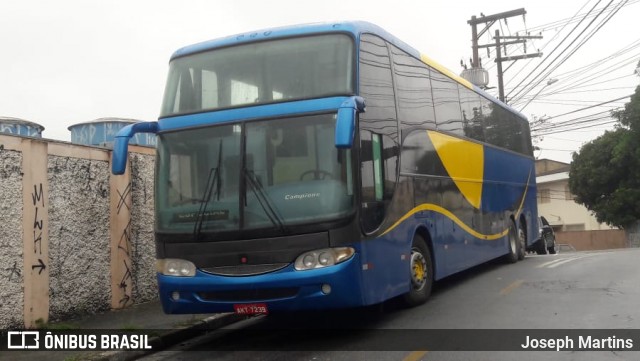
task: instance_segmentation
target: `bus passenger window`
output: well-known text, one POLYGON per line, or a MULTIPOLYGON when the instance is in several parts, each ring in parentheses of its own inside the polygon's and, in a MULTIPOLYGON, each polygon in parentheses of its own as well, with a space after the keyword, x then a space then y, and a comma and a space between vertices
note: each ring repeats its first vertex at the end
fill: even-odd
POLYGON ((395 142, 389 137, 367 131, 361 131, 361 159, 362 201, 361 223, 364 231, 368 233, 375 231, 385 218, 386 210, 393 195, 397 180, 398 154, 398 148, 395 142))
POLYGON ((460 106, 460 100, 458 92, 458 85, 453 80, 442 74, 436 71, 432 71, 431 74, 433 97, 435 107, 435 111, 437 130, 449 132, 460 136, 464 135, 462 116, 460 106))

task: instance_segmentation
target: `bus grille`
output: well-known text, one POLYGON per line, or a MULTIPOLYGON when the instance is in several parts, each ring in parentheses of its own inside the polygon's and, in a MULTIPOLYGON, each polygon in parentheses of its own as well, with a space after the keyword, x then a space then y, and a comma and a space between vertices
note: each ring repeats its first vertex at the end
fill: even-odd
POLYGON ((298 293, 299 289, 295 287, 288 288, 257 289, 249 290, 220 291, 208 292, 202 292, 198 293, 199 297, 206 301, 235 301, 240 302, 279 299, 294 297, 298 293))
POLYGON ((204 272, 216 275, 229 276, 242 276, 257 275, 271 272, 279 270, 287 266, 287 263, 281 263, 277 264, 271 264, 249 265, 224 266, 216 267, 202 268, 201 270, 204 272))

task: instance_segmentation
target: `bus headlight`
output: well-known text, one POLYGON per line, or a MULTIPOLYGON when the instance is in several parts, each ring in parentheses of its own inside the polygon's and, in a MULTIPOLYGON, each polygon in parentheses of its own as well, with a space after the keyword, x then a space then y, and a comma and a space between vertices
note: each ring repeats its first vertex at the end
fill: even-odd
POLYGON ((178 259, 157 259, 156 262, 156 271, 164 275, 182 277, 191 277, 195 276, 196 266, 191 262, 186 260, 178 259))
POLYGON ((306 252, 297 257, 294 264, 296 270, 305 270, 321 268, 338 264, 347 260, 352 257, 355 251, 352 247, 338 247, 336 248, 332 248, 322 249, 306 252))

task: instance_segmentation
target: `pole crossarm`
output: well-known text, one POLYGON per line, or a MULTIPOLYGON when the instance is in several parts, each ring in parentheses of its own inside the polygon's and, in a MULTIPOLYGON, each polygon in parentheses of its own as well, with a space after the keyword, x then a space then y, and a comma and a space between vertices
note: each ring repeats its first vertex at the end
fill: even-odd
POLYGON ((544 54, 540 52, 539 53, 514 56, 505 56, 495 60, 495 62, 502 61, 512 61, 537 57, 540 57, 544 54))
POLYGON ((469 25, 473 25, 490 22, 496 21, 502 19, 526 14, 526 10, 523 8, 513 10, 496 14, 486 16, 476 17, 473 18, 467 21, 469 25))
MULTIPOLYGON (((527 41, 525 40, 516 40, 518 41, 502 42, 501 43, 502 46, 507 45, 519 44, 524 43, 527 41)), ((487 44, 479 45, 476 47, 481 48, 495 47, 495 43, 491 43, 493 44, 487 44)))
POLYGON ((500 36, 501 39, 543 39, 543 36, 541 35, 528 35, 524 36, 517 35, 513 36, 500 36))
POLYGON ((482 69, 479 56, 479 49, 495 47, 496 55, 498 86, 499 99, 506 103, 504 92, 504 84, 502 63, 506 61, 514 61, 522 59, 526 59, 543 56, 541 52, 530 54, 511 56, 502 56, 501 47, 504 47, 505 54, 507 50, 506 45, 524 44, 524 53, 526 53, 526 42, 530 39, 543 39, 542 34, 536 35, 517 35, 501 36, 499 30, 495 30, 494 44, 489 44, 479 45, 478 42, 480 36, 489 30, 490 27, 498 21, 512 17, 519 16, 524 16, 528 12, 523 8, 513 10, 486 16, 481 13, 480 18, 474 15, 466 22, 472 27, 472 50, 471 69, 482 69), (478 24, 484 24, 484 29, 478 33, 478 24))

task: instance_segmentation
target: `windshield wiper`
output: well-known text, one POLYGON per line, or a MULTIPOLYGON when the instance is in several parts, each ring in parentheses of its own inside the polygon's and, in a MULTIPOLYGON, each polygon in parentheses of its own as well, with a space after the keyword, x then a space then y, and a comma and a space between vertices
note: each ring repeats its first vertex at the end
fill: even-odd
POLYGON ((200 206, 194 227, 194 237, 196 240, 199 238, 206 213, 207 206, 214 194, 216 195, 216 200, 219 200, 220 196, 221 183, 220 170, 219 172, 222 156, 222 138, 219 144, 219 153, 216 167, 211 168, 208 176, 204 194, 200 206), (215 187, 215 193, 214 190, 214 185, 215 187))
POLYGON ((283 221, 281 216, 278 213, 273 205, 273 203, 265 191, 264 188, 258 179, 256 179, 254 173, 246 169, 242 169, 248 184, 252 187, 255 196, 268 218, 276 228, 278 228, 281 232, 286 233, 286 228, 283 221))

